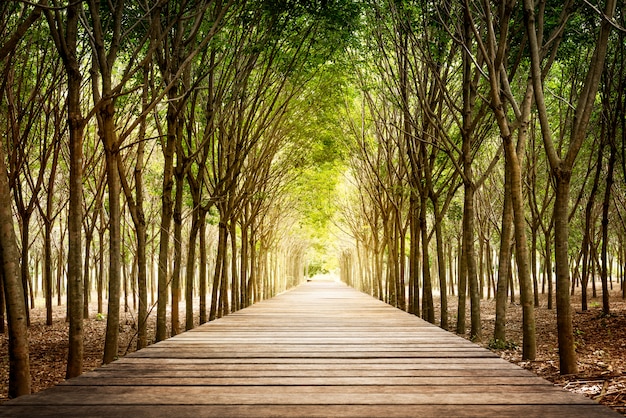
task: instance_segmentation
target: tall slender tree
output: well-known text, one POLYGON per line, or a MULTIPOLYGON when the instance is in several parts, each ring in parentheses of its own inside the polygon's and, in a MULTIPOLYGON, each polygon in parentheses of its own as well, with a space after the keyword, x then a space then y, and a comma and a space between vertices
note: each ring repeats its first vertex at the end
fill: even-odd
POLYGON ((616 0, 607 0, 603 9, 600 26, 593 55, 580 91, 574 118, 569 129, 569 145, 560 144, 557 148, 550 122, 544 92, 545 69, 541 59, 543 49, 555 51, 559 44, 558 40, 544 38, 545 22, 543 15, 546 6, 544 2, 536 3, 532 0, 524 0, 524 17, 530 52, 532 81, 544 145, 551 170, 551 175, 556 188, 556 198, 554 207, 555 239, 557 323, 561 374, 576 373, 578 369, 574 344, 570 297, 569 291, 570 285, 569 258, 568 250, 569 230, 568 224, 570 191, 573 167, 584 141, 607 53, 609 36, 612 27, 611 22, 616 6, 616 0))
POLYGON ((74 377, 82 374, 84 329, 83 324, 83 305, 82 244, 82 174, 83 136, 86 120, 82 113, 81 102, 82 81, 83 77, 80 64, 80 53, 78 47, 79 21, 82 10, 82 3, 71 3, 63 10, 57 1, 50 2, 56 9, 44 9, 44 13, 48 22, 50 33, 63 62, 67 77, 67 107, 69 134, 69 148, 70 160, 68 234, 69 238, 67 279, 68 283, 69 323, 69 346, 66 378, 74 377))

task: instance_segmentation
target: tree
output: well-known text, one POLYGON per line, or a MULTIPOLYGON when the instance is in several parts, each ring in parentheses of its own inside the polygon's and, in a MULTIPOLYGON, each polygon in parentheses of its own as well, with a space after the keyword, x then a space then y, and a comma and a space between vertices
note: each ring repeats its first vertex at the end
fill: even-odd
POLYGON ((69 132, 70 164, 70 188, 68 226, 69 234, 68 263, 68 281, 69 319, 70 323, 68 361, 66 374, 68 378, 82 374, 83 348, 83 315, 82 234, 82 155, 83 133, 87 121, 82 114, 81 103, 82 75, 79 62, 80 58, 77 45, 79 28, 78 22, 82 7, 82 3, 72 3, 67 6, 64 17, 57 1, 52 1, 57 10, 44 9, 50 32, 63 63, 67 76, 67 108, 69 132))
MULTIPOLYGON (((205 1, 193 5, 193 12, 187 9, 192 6, 186 2, 177 6, 168 2, 162 2, 153 8, 152 17, 153 23, 152 40, 158 44, 155 56, 165 87, 163 92, 168 98, 166 122, 166 135, 162 145, 164 161, 162 204, 159 249, 157 323, 156 340, 160 341, 166 339, 166 311, 168 280, 168 265, 169 237, 173 211, 172 191, 173 187, 174 157, 177 145, 181 140, 183 123, 182 119, 184 106, 188 97, 187 92, 182 87, 180 79, 195 56, 205 48, 221 26, 225 14, 232 4, 232 0, 226 3, 205 1), (201 25, 206 12, 212 4, 216 9, 213 21, 209 22, 208 29, 201 25), (182 17, 191 12, 191 18, 182 17)), ((177 317, 173 315, 173 322, 177 322, 177 317)))
MULTIPOLYGON (((6 309, 9 334, 9 397, 16 397, 30 393, 31 386, 26 304, 21 274, 20 257, 15 232, 11 205, 6 203, 11 202, 11 194, 6 163, 6 152, 4 143, 0 143, 0 199, 5 203, 0 209, 0 275, 3 286, 4 298, 6 309)), ((5 62, 6 58, 13 52, 28 30, 41 16, 41 10, 36 7, 31 11, 21 5, 6 2, 3 6, 1 18, 3 31, 9 28, 9 33, 3 33, 5 41, 0 45, 0 62, 5 62), (21 18, 16 26, 8 25, 7 19, 11 19, 12 13, 19 11, 21 18)))
POLYGON ((576 356, 574 346, 570 298, 569 293, 570 281, 568 243, 569 237, 568 218, 569 200, 572 170, 586 135, 586 131, 590 118, 606 57, 612 18, 616 7, 616 0, 608 0, 605 5, 594 51, 579 96, 574 118, 569 130, 569 145, 560 144, 557 148, 548 116, 543 83, 546 71, 542 66, 542 51, 548 49, 555 51, 558 47, 558 38, 556 44, 546 46, 544 43, 553 40, 543 36, 545 22, 543 15, 546 5, 542 2, 537 4, 532 0, 524 0, 524 17, 530 52, 532 80, 543 140, 551 171, 551 176, 556 188, 556 196, 554 208, 555 236, 556 290, 558 338, 560 359, 560 374, 571 374, 577 372, 576 356))
MULTIPOLYGON (((147 272, 148 268, 147 257, 147 224, 144 206, 144 181, 145 153, 147 122, 145 116, 140 119, 139 131, 137 137, 137 147, 135 165, 133 173, 134 183, 134 193, 128 182, 121 157, 117 160, 122 188, 135 230, 136 239, 137 275, 137 284, 139 304, 138 313, 138 323, 137 350, 147 346, 148 295, 147 286, 147 272)), ((143 80, 141 103, 141 114, 145 115, 149 108, 149 93, 153 88, 150 78, 150 65, 146 64, 142 72, 143 80)))
MULTIPOLYGON (((484 15, 482 19, 486 25, 485 41, 472 19, 470 3, 466 2, 465 6, 468 22, 478 44, 478 48, 488 72, 490 87, 490 104, 499 128, 505 155, 505 202, 503 220, 509 220, 510 215, 507 211, 512 211, 513 231, 515 238, 515 252, 520 284, 521 298, 523 309, 523 358, 534 359, 536 354, 535 325, 529 250, 526 235, 526 223, 522 185, 522 162, 520 158, 524 156, 532 101, 532 84, 528 82, 520 104, 516 101, 511 90, 511 83, 518 68, 515 61, 507 68, 506 58, 511 47, 510 40, 508 36, 515 2, 500 3, 495 14, 489 2, 484 2, 484 15), (513 111, 514 121, 510 121, 507 112, 507 103, 513 111), (513 139, 517 129, 517 144, 513 139), (499 24, 499 31, 496 30, 495 24, 499 24), (504 104, 503 97, 508 102, 504 104)), ((509 240, 510 225, 503 225, 503 237, 500 248, 505 251, 501 255, 500 266, 507 272, 508 268, 502 264, 507 263, 509 258, 507 248, 509 240)), ((496 339, 503 337, 501 327, 497 327, 496 339)), ((499 297, 502 308, 502 296, 499 297)), ((503 282, 499 281, 501 288, 503 282)))
MULTIPOLYGON (((0 208, 0 257, 2 282, 4 286, 9 334, 9 397, 16 397, 30 393, 31 383, 30 372, 26 306, 24 296, 24 291, 21 281, 20 258, 13 223, 12 208, 10 204, 2 204, 0 208)), ((0 143, 0 198, 4 202, 10 202, 11 198, 4 153, 4 144, 0 143)))

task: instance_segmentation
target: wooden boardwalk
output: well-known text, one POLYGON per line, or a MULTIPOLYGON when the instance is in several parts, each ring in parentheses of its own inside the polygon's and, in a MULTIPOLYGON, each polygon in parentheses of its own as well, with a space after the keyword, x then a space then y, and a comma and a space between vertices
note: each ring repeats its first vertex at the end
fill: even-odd
POLYGON ((331 417, 479 416, 552 417, 615 417, 619 414, 584 397, 566 392, 472 343, 338 283, 330 282, 310 282, 291 291, 132 354, 101 368, 42 392, 13 400, 0 407, 0 416, 25 417, 45 416, 186 417, 216 416, 331 417))

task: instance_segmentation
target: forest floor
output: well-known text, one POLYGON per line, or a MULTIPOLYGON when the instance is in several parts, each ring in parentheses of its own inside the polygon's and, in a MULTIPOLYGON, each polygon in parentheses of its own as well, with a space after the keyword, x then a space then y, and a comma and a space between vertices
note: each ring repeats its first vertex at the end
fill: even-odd
MULTIPOLYGON (((579 374, 560 376, 559 368, 556 328, 556 311, 546 309, 547 300, 544 294, 540 300, 540 308, 536 309, 537 357, 535 361, 522 361, 521 306, 516 303, 507 305, 507 350, 495 350, 500 356, 529 370, 570 391, 581 393, 626 415, 626 303, 616 289, 611 295, 611 316, 602 316, 601 299, 592 297, 589 302, 590 310, 581 312, 579 293, 572 300, 574 333, 578 358, 579 374)), ((31 326, 29 331, 32 381, 33 391, 39 391, 52 386, 64 380, 67 351, 67 326, 64 306, 55 306, 53 326, 45 326, 45 309, 41 300, 31 311, 31 326)), ((85 322, 84 371, 92 370, 101 364, 106 322, 104 316, 92 314, 96 309, 93 305, 91 319, 85 322)), ((136 349, 136 319, 133 312, 121 313, 120 336, 120 357, 136 349)), ((495 320, 495 302, 491 300, 482 300, 481 307, 483 346, 489 348, 495 320)), ((7 333, 0 335, 0 402, 6 402, 8 378, 7 333)), ((449 315, 451 327, 456 323, 456 297, 450 297, 449 315)), ((155 319, 153 314, 149 323, 148 335, 154 335, 155 319)), ((181 318, 184 319, 184 303, 181 303, 181 318)))
MULTIPOLYGON (((522 361, 522 308, 517 294, 515 303, 507 305, 506 349, 494 349, 493 344, 493 334, 495 322, 495 299, 481 300, 482 340, 481 345, 497 353, 503 358, 524 368, 572 392, 580 393, 605 405, 626 416, 626 300, 621 298, 621 291, 618 284, 610 294, 611 315, 603 316, 601 294, 598 290, 598 298, 591 298, 591 288, 588 295, 588 311, 581 311, 580 288, 576 288, 576 293, 572 298, 574 336, 579 372, 574 375, 560 375, 556 323, 556 304, 552 310, 547 310, 547 295, 540 295, 540 307, 535 309, 536 325, 537 355, 534 361, 522 361)), ((449 310, 451 331, 456 325, 457 299, 451 296, 449 310)), ((469 339, 469 323, 465 337, 469 339)))

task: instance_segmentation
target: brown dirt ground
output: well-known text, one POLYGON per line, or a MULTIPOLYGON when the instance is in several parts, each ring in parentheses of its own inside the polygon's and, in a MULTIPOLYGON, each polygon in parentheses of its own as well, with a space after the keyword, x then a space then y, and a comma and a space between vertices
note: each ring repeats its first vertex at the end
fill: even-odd
MULTIPOLYGON (((575 375, 560 376, 559 369, 556 328, 556 311, 546 309, 547 298, 542 294, 539 308, 535 310, 538 342, 536 361, 521 361, 521 305, 509 304, 507 308, 507 339, 511 344, 508 350, 494 350, 502 357, 527 369, 570 391, 581 393, 626 415, 626 301, 621 298, 621 293, 616 289, 611 295, 611 316, 603 317, 601 309, 601 299, 589 299, 590 310, 586 312, 580 312, 580 295, 573 296, 572 302, 574 309, 574 330, 579 368, 579 373, 575 375)), ((31 310, 31 326, 29 331, 31 362, 32 385, 35 392, 48 388, 64 380, 67 351, 67 326, 64 306, 54 306, 54 323, 49 327, 45 325, 45 312, 42 301, 38 301, 35 309, 31 310)), ((91 306, 91 319, 85 322, 85 340, 84 371, 92 370, 101 364, 106 321, 93 314, 97 307, 91 306)), ((135 350, 136 319, 131 312, 121 314, 120 335, 120 356, 135 350)), ((483 299, 481 306, 483 340, 482 345, 488 347, 495 321, 495 301, 483 299)), ((7 401, 8 363, 6 334, 0 334, 0 390, 0 403, 7 401)), ((450 297, 450 324, 456 324, 456 298, 450 297)), ((154 335, 154 314, 149 323, 149 335, 154 335)), ((184 318, 184 302, 181 306, 181 318, 184 318)))
MULTIPOLYGON (((573 325, 579 372, 575 375, 560 375, 556 325, 556 308, 547 310, 547 295, 540 295, 540 307, 535 309, 537 341, 537 355, 535 361, 522 361, 522 308, 517 294, 516 303, 507 305, 507 342, 511 343, 508 350, 492 350, 505 359, 533 372, 538 375, 570 391, 582 394, 610 407, 616 411, 626 416, 626 300, 622 299, 618 284, 610 295, 611 315, 603 316, 602 309, 601 291, 598 291, 598 298, 591 298, 591 289, 589 290, 588 311, 581 311, 580 296, 580 288, 571 299, 573 311, 573 325)), ((495 320, 495 300, 481 300, 481 313, 483 338, 481 344, 488 349, 493 335, 495 320)), ((456 298, 451 298, 449 310, 452 327, 456 325, 456 298)), ((465 337, 469 339, 469 323, 465 337)))

